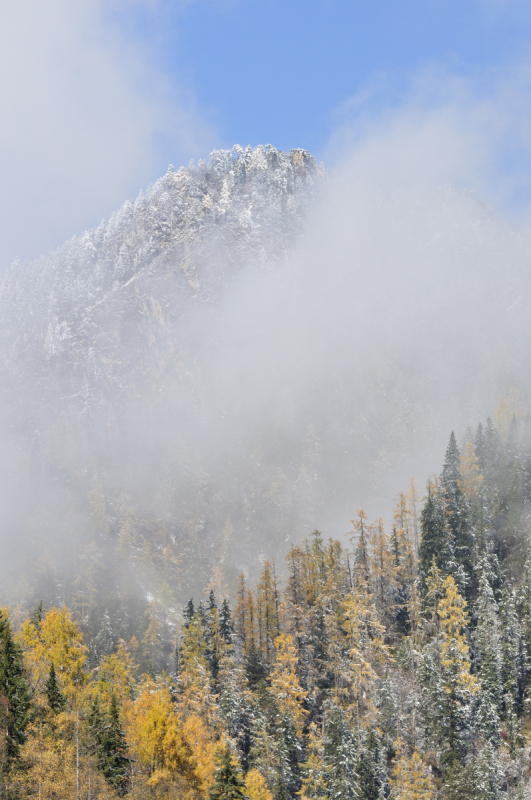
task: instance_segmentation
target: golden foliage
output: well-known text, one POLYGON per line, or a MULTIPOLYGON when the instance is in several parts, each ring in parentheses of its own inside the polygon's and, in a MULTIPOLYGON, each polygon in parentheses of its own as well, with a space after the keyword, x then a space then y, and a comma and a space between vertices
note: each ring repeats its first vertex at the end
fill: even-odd
POLYGON ((297 674, 297 653, 292 635, 281 634, 275 641, 277 655, 271 676, 271 691, 276 700, 280 711, 286 714, 291 718, 297 735, 301 735, 305 717, 308 712, 303 707, 302 703, 309 693, 302 689, 297 674))
POLYGON ((400 742, 396 746, 398 753, 394 763, 391 783, 393 800, 432 800, 435 796, 435 788, 433 779, 429 770, 423 762, 417 749, 408 757, 400 742))
POLYGON ((77 624, 73 619, 68 608, 52 608, 38 625, 29 620, 24 623, 19 635, 19 639, 25 654, 26 664, 34 687, 41 690, 49 674, 50 665, 53 663, 58 677, 68 698, 74 698, 75 689, 87 681, 84 669, 87 649, 82 640, 82 635, 77 624))
POLYGON ((250 800, 273 800, 273 796, 267 785, 265 778, 262 775, 257 769, 252 769, 247 772, 245 783, 245 793, 250 800))

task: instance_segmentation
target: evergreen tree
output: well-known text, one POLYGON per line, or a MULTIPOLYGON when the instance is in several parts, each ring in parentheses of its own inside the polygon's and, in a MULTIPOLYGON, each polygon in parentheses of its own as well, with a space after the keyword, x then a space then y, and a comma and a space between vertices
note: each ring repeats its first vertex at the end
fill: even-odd
POLYGON ((420 569, 422 588, 426 592, 426 583, 434 558, 436 566, 446 574, 451 571, 454 562, 453 553, 453 543, 450 529, 448 525, 445 492, 437 481, 429 481, 427 487, 427 497, 421 513, 421 541, 419 549, 420 569))
POLYGON ((219 679, 220 691, 218 704, 221 717, 229 736, 237 745, 244 768, 248 767, 248 759, 251 743, 251 727, 252 705, 249 691, 244 671, 232 656, 225 656, 221 663, 219 679))
POLYGON ((129 781, 128 774, 129 760, 127 756, 127 746, 124 733, 120 723, 118 704, 114 692, 111 696, 110 708, 108 713, 103 713, 99 695, 95 695, 90 706, 87 719, 88 739, 88 752, 95 756, 98 768, 109 785, 120 795, 126 794, 129 781))
POLYGON ((483 557, 480 567, 480 576, 476 606, 477 624, 474 640, 476 667, 481 689, 476 696, 474 705, 476 726, 487 740, 498 746, 501 740, 500 733, 499 714, 501 710, 502 689, 501 676, 501 652, 500 629, 497 606, 488 577, 487 558, 483 557))
POLYGON ((342 709, 336 705, 333 709, 326 728, 324 744, 324 760, 328 786, 331 798, 340 798, 344 800, 355 800, 359 794, 358 776, 356 770, 358 762, 358 751, 355 739, 351 730, 345 721, 342 709))
POLYGON ((502 792, 502 784, 500 772, 494 748, 489 744, 482 747, 478 753, 471 756, 464 766, 456 764, 449 773, 447 781, 447 794, 448 800, 499 800, 503 797, 508 797, 507 793, 502 792))
POLYGON ((500 606, 502 665, 502 679, 505 714, 513 713, 517 715, 521 711, 523 699, 523 687, 525 667, 522 637, 522 627, 517 613, 515 592, 504 588, 500 606))
POLYGON ((101 769, 100 756, 100 751, 105 725, 105 721, 101 707, 101 703, 99 694, 95 694, 91 702, 87 718, 88 744, 87 748, 89 752, 96 757, 98 765, 101 769))
POLYGON ((230 746, 227 744, 223 749, 219 758, 219 766, 215 773, 214 782, 209 791, 209 800, 247 800, 245 793, 245 784, 236 768, 232 765, 232 758, 230 746))
POLYGON ((21 649, 14 639, 9 621, 5 613, 0 610, 0 703, 3 707, 3 726, 4 732, 2 766, 2 777, 4 781, 18 758, 21 745, 25 742, 25 731, 29 721, 30 699, 30 694, 24 674, 22 655, 21 649))
POLYGON ((263 663, 258 650, 253 642, 245 659, 245 666, 246 674, 249 686, 253 690, 257 688, 260 684, 264 682, 267 676, 267 671, 263 663))
POLYGON ((460 454, 455 435, 452 430, 446 454, 441 479, 441 485, 446 495, 446 515, 453 546, 453 554, 457 568, 454 567, 453 574, 462 594, 469 598, 473 567, 473 548, 474 542, 469 518, 467 501, 461 490, 460 454))
POLYGON ((276 741, 277 759, 277 773, 278 779, 276 797, 292 797, 300 787, 299 765, 302 754, 302 749, 290 714, 278 712, 276 716, 274 727, 274 736, 276 741))
POLYGON ((43 606, 43 601, 40 599, 39 603, 30 616, 30 622, 37 628, 39 627, 44 615, 43 606))
POLYGON ((226 645, 232 645, 232 638, 234 631, 234 627, 232 623, 230 608, 227 599, 225 598, 222 603, 219 618, 219 628, 220 634, 226 645))
POLYGON ((193 599, 190 599, 187 604, 183 612, 184 620, 184 625, 186 628, 190 624, 193 619, 195 615, 195 611, 193 599))
POLYGON ((53 661, 50 667, 49 676, 45 685, 45 692, 48 700, 48 704, 53 713, 58 713, 63 711, 66 706, 66 700, 58 685, 56 673, 53 661))
POLYGON ((380 737, 375 729, 371 728, 366 736, 360 751, 357 769, 360 800, 384 800, 388 795, 388 784, 385 751, 380 737))
POLYGON ((120 795, 125 794, 129 783, 128 772, 129 760, 126 755, 127 747, 125 735, 120 723, 118 705, 116 696, 112 694, 108 718, 101 732, 99 744, 98 757, 100 768, 108 784, 120 795))

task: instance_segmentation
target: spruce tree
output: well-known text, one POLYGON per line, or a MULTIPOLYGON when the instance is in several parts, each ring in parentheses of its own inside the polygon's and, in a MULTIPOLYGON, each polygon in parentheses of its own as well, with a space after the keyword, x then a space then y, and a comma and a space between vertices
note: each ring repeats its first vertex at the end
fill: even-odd
POLYGON ((421 527, 422 535, 419 549, 420 573, 423 590, 426 591, 426 583, 434 558, 437 568, 447 575, 453 564, 453 545, 451 533, 448 525, 445 494, 440 485, 436 482, 429 481, 427 487, 427 497, 421 513, 421 527))
POLYGON ((87 721, 87 728, 89 737, 88 750, 91 754, 95 756, 100 770, 102 765, 100 758, 101 745, 105 723, 104 717, 101 709, 100 698, 97 693, 93 698, 90 706, 87 721))
POLYGON ((385 751, 380 737, 375 729, 371 728, 366 737, 360 752, 357 768, 359 792, 359 800, 384 800, 389 794, 388 786, 385 751))
POLYGON ((120 795, 126 794, 128 783, 128 770, 129 760, 126 755, 127 747, 125 735, 120 723, 118 704, 114 693, 111 698, 111 703, 107 723, 101 732, 99 747, 99 761, 101 770, 108 784, 120 795))
POLYGON ((498 609, 488 577, 487 558, 483 557, 480 565, 479 592, 475 610, 477 618, 477 623, 474 638, 476 669, 481 687, 474 700, 476 726, 486 739, 496 746, 500 745, 500 733, 499 714, 501 709, 502 689, 502 667, 500 626, 498 616, 498 609))
POLYGON ((118 704, 115 696, 113 693, 108 714, 102 712, 99 695, 95 695, 91 704, 87 720, 87 725, 89 736, 88 751, 95 756, 98 768, 103 775, 107 783, 120 795, 126 794, 128 784, 128 772, 129 760, 126 755, 127 747, 123 730, 120 724, 118 704))
POLYGON ((263 685, 267 676, 267 672, 259 653, 254 643, 252 643, 249 649, 249 653, 245 661, 245 669, 249 687, 254 690, 263 685))
POLYGON ((344 718, 343 710, 336 706, 332 711, 326 730, 324 744, 324 761, 328 784, 331 796, 348 800, 356 800, 359 795, 359 787, 357 781, 358 776, 356 770, 358 759, 357 746, 352 732, 344 718))
POLYGON ((187 604, 183 612, 184 620, 184 627, 188 627, 195 615, 195 611, 193 599, 190 599, 187 604))
POLYGON ((14 640, 9 621, 4 612, 0 611, 0 702, 4 708, 3 721, 4 735, 2 765, 2 777, 4 781, 9 772, 18 759, 21 745, 25 742, 25 730, 29 721, 30 699, 30 693, 24 675, 21 647, 14 640))
POLYGON ((215 777, 214 782, 209 791, 209 800, 247 800, 244 793, 245 785, 238 772, 232 763, 230 746, 227 744, 223 749, 219 758, 219 766, 215 773, 215 777))
POLYGON ((53 713, 58 713, 64 710, 66 706, 66 700, 58 685, 56 673, 54 664, 52 663, 50 667, 49 676, 45 686, 45 691, 48 701, 48 705, 53 713))
POLYGON ((441 485, 446 495, 446 516, 451 535, 455 560, 458 567, 453 569, 454 577, 462 593, 468 598, 472 580, 473 563, 472 559, 473 539, 466 499, 463 494, 460 487, 460 453, 455 435, 452 431, 446 453, 441 478, 441 485))
POLYGON ((219 619, 219 627, 221 636, 227 645, 232 644, 232 636, 234 632, 234 627, 231 618, 230 608, 227 599, 224 599, 222 603, 219 619))
POLYGON ((33 625, 38 629, 42 621, 44 613, 43 610, 43 601, 41 600, 30 616, 30 620, 33 625))

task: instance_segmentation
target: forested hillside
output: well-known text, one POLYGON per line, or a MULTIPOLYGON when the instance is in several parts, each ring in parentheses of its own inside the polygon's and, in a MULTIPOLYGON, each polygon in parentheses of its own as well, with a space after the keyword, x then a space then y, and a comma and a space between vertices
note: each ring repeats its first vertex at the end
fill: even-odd
POLYGON ((393 520, 370 522, 362 509, 355 512, 350 535, 340 542, 316 531, 286 553, 286 564, 264 562, 257 584, 249 583, 242 574, 231 589, 191 598, 182 613, 159 596, 143 608, 131 608, 118 594, 105 610, 105 624, 94 628, 99 589, 80 592, 71 608, 38 605, 28 617, 20 607, 3 611, 1 621, 0 691, 2 699, 2 776, 4 797, 75 798, 103 797, 280 800, 295 798, 426 800, 489 800, 531 797, 531 559, 529 519, 531 496, 531 443, 528 420, 511 415, 509 403, 501 401, 496 418, 459 440, 451 434, 440 476, 432 476, 421 498, 414 483, 396 497, 393 520))
POLYGON ((500 395, 530 396, 531 238, 527 230, 506 227, 471 194, 451 189, 386 197, 363 188, 347 168, 329 175, 306 150, 279 151, 268 146, 212 152, 209 162, 170 170, 151 187, 105 222, 33 263, 14 263, 0 284, 0 546, 0 603, 88 606, 93 630, 104 628, 111 606, 116 634, 128 640, 149 596, 174 608, 213 585, 218 594, 228 593, 241 570, 255 581, 262 563, 302 540, 314 526, 336 536, 343 534, 354 509, 364 504, 371 516, 389 515, 393 496, 413 473, 421 477, 436 470, 449 430, 487 416, 500 395))

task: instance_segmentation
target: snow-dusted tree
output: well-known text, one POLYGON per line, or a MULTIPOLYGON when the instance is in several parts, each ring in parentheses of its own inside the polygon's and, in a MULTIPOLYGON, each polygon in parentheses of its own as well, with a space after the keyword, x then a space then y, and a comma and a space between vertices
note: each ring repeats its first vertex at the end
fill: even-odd
POLYGON ((329 797, 333 800, 356 800, 359 794, 358 776, 356 770, 359 755, 356 737, 345 717, 343 710, 339 707, 335 706, 332 710, 326 725, 326 730, 324 740, 324 761, 329 797))

